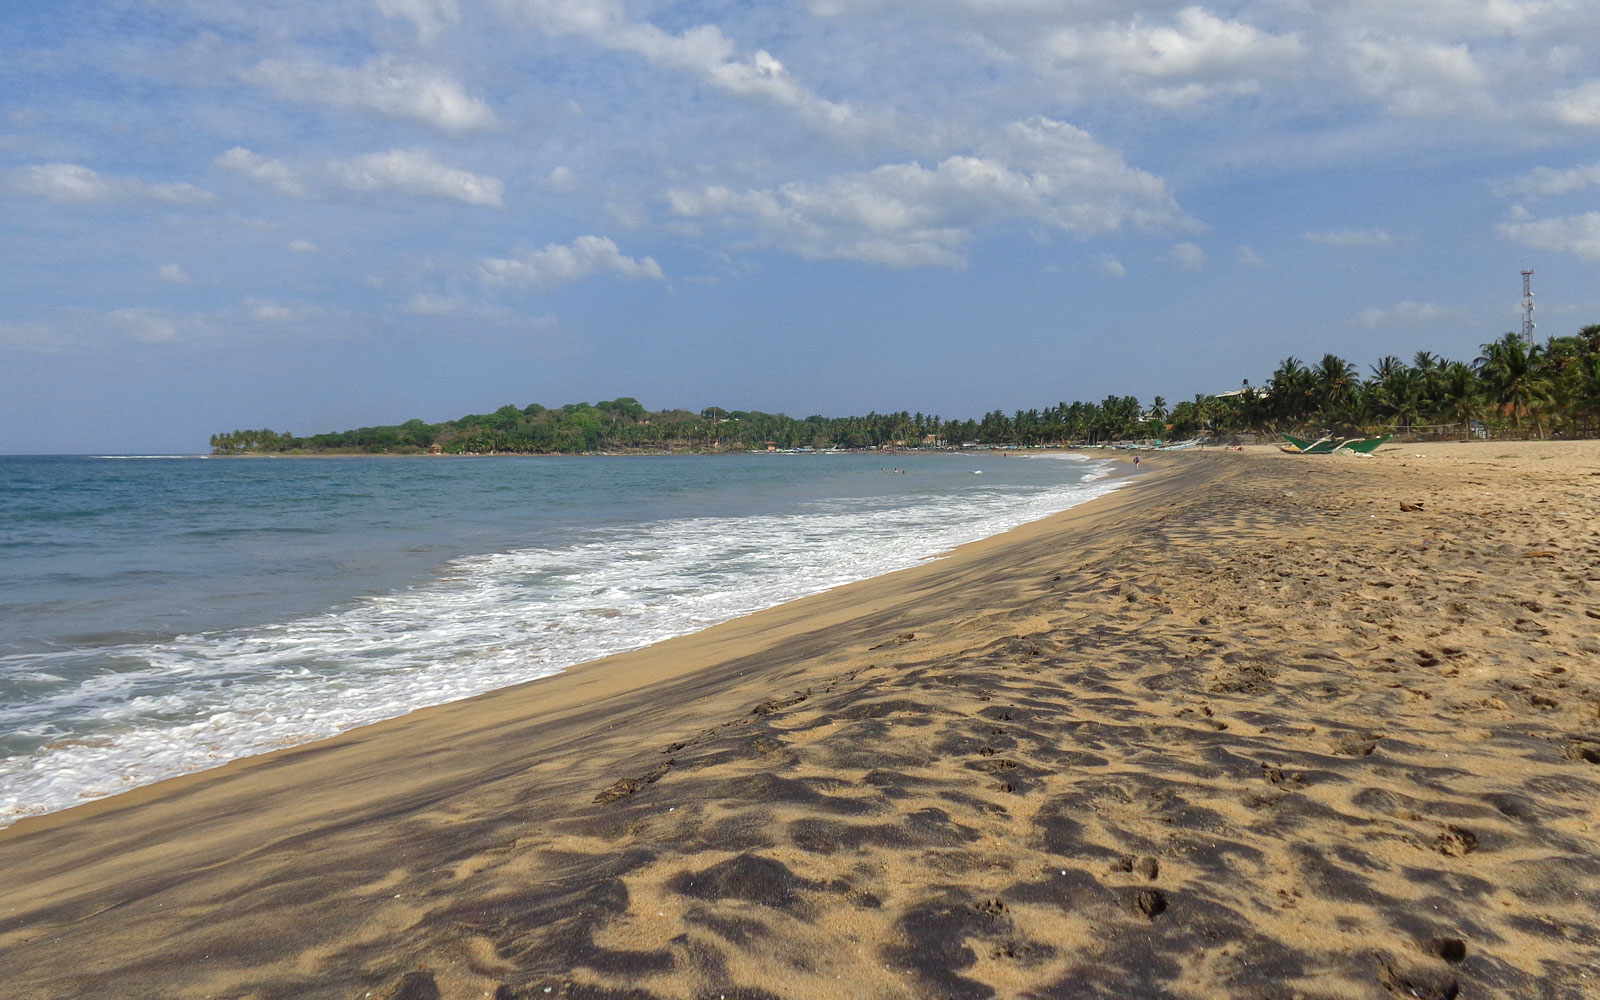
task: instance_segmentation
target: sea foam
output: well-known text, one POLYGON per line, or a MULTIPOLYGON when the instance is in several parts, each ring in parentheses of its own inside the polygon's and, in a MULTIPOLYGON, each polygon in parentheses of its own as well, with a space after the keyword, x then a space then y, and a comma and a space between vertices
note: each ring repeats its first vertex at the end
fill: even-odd
MULTIPOLYGON (((32 749, 0 762, 0 824, 259 753, 316 740, 415 710, 545 676, 577 663, 644 646, 843 584, 916 565, 964 543, 990 536, 1114 490, 1103 464, 1093 463, 1070 483, 1031 492, 998 486, 943 493, 810 501, 796 512, 739 517, 676 518, 598 529, 573 544, 519 549, 453 559, 424 583, 277 624, 178 636, 167 641, 117 644, 95 650, 106 670, 4 707, 13 738, 32 741, 32 749)), ((8 677, 59 680, 73 672, 53 667, 82 661, 85 650, 64 649, 0 658, 8 677)))

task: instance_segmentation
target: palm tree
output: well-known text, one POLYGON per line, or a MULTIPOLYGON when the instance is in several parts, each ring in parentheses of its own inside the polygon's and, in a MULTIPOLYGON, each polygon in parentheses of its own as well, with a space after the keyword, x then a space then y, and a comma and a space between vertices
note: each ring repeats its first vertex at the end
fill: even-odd
POLYGON ((1427 384, 1423 374, 1415 369, 1403 368, 1391 374, 1379 389, 1379 402, 1399 428, 1407 432, 1427 408, 1428 402, 1427 384))
POLYGON ((1440 380, 1447 363, 1444 358, 1425 350, 1418 350, 1413 358, 1412 365, 1421 377, 1423 386, 1422 392, 1430 407, 1440 396, 1440 380))
POLYGON ((1359 375, 1354 364, 1328 352, 1314 370, 1318 400, 1325 411, 1344 407, 1352 401, 1360 384, 1359 375))
POLYGON ((1247 386, 1235 399, 1236 405, 1237 421, 1244 429, 1259 435, 1267 431, 1271 423, 1270 398, 1264 393, 1247 386))
POLYGON ((1371 366, 1375 381, 1381 383, 1392 377, 1398 372, 1406 369, 1405 365, 1397 356, 1390 355, 1382 357, 1376 365, 1371 366))
POLYGON ((1344 431, 1359 429, 1363 417, 1360 394, 1361 384, 1357 370, 1353 364, 1329 352, 1310 373, 1318 415, 1325 428, 1344 431))
POLYGON ((1472 367, 1462 362, 1456 361, 1445 364, 1437 373, 1436 412, 1461 426, 1462 438, 1469 438, 1471 433, 1471 421, 1480 417, 1483 413, 1481 398, 1481 383, 1472 367))
POLYGON ((1539 346, 1525 341, 1516 332, 1508 332, 1500 340, 1481 346, 1483 353, 1473 362, 1500 415, 1511 415, 1514 428, 1520 431, 1522 415, 1533 411, 1537 405, 1549 402, 1551 395, 1551 382, 1541 366, 1542 354, 1539 346))
MULTIPOLYGON (((1399 429, 1408 430, 1428 407, 1430 396, 1430 380, 1422 369, 1408 367, 1395 356, 1386 356, 1372 367, 1374 378, 1367 384, 1365 393, 1367 405, 1377 416, 1391 418, 1399 429)), ((1432 357, 1425 352, 1419 352, 1419 361, 1425 354, 1431 363, 1432 357)))
POLYGON ((1600 351, 1584 355, 1578 360, 1569 376, 1569 390, 1570 414, 1592 420, 1600 416, 1600 351))
POLYGON ((1268 381, 1268 399, 1271 413, 1280 430, 1290 427, 1299 427, 1310 419, 1315 410, 1315 381, 1313 373, 1296 358, 1291 355, 1281 363, 1268 381))

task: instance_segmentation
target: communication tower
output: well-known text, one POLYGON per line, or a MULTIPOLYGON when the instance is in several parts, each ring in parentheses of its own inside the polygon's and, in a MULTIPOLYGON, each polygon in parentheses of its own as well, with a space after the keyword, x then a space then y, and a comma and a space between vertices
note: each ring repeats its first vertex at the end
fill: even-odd
POLYGON ((1522 302, 1523 312, 1522 337, 1525 342, 1532 343, 1535 326, 1533 318, 1534 307, 1534 298, 1531 288, 1531 278, 1535 271, 1531 269, 1520 271, 1523 279, 1524 293, 1522 302))

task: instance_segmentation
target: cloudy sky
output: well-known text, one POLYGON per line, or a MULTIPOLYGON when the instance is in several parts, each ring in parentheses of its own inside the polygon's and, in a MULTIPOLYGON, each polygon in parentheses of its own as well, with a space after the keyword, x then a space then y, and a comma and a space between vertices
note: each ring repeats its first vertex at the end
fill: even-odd
POLYGON ((632 395, 648 406, 757 408, 803 415, 910 409, 962 417, 1115 393, 1173 400, 1264 379, 1282 357, 1336 351, 1362 364, 1424 348, 1458 358, 1519 323, 1520 269, 1534 267, 1541 336, 1600 321, 1600 11, 1593 0, 1253 0, 1223 4, 1029 0, 9 0, 0 34, 0 452, 201 451, 210 432, 260 426, 299 433, 632 395))

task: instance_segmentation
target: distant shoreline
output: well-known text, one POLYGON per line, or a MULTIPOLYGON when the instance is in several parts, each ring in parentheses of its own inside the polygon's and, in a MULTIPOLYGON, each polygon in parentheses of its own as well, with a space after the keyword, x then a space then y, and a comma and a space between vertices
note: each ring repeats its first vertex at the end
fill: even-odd
MULTIPOLYGON (((1053 446, 983 446, 975 448, 895 448, 883 449, 871 448, 800 451, 787 450, 765 451, 738 450, 700 451, 663 451, 539 452, 385 453, 361 452, 306 452, 215 454, 201 454, 193 456, 139 456, 144 457, 201 457, 211 459, 360 458, 428 459, 453 458, 585 458, 670 457, 781 456, 804 457, 820 456, 925 455, 1016 453, 1023 454, 1056 453, 1096 453, 1113 451, 1110 447, 1096 446, 1059 447, 1053 446)), ((130 456, 81 456, 86 457, 134 457, 130 456)))

